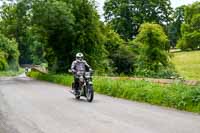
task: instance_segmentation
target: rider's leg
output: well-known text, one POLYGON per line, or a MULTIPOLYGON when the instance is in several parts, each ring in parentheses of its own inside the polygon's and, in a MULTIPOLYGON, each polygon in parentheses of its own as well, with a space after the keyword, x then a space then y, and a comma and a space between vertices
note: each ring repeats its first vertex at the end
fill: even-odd
POLYGON ((79 84, 78 79, 79 78, 74 77, 74 90, 76 94, 78 91, 79 84))

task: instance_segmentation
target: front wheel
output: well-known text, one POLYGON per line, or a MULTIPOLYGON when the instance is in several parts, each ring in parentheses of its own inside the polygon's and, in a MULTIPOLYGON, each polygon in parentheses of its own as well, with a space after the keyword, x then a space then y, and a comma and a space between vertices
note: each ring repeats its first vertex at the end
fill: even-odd
POLYGON ((75 98, 79 100, 80 99, 80 95, 75 95, 75 98))
POLYGON ((93 98, 94 98, 94 94, 93 87, 92 85, 88 85, 87 87, 86 96, 88 102, 92 102, 93 98))

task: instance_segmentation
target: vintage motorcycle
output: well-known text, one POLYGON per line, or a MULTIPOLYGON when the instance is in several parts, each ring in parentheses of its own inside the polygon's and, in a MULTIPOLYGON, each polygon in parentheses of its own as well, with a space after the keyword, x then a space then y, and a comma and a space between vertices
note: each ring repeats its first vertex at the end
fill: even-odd
MULTIPOLYGON (((92 102, 92 101, 94 97, 94 92, 93 88, 92 75, 93 72, 92 71, 86 72, 80 72, 82 71, 78 72, 74 75, 78 78, 78 88, 76 94, 75 91, 70 91, 75 95, 76 100, 77 99, 80 99, 81 95, 82 96, 86 97, 88 102, 92 102)), ((72 83, 72 89, 74 90, 75 88, 75 83, 72 83)))

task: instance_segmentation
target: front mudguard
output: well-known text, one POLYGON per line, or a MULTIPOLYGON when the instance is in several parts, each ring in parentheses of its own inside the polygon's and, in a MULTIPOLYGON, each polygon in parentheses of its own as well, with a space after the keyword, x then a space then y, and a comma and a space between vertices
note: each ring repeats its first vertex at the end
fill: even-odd
POLYGON ((73 91, 75 88, 75 83, 73 82, 71 86, 73 91))

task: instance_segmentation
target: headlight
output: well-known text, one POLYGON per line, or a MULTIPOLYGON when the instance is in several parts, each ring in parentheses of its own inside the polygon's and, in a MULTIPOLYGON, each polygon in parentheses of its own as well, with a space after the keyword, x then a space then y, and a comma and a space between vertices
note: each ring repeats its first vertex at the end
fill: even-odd
POLYGON ((85 76, 86 79, 87 77, 87 79, 91 77, 89 76, 85 76))

